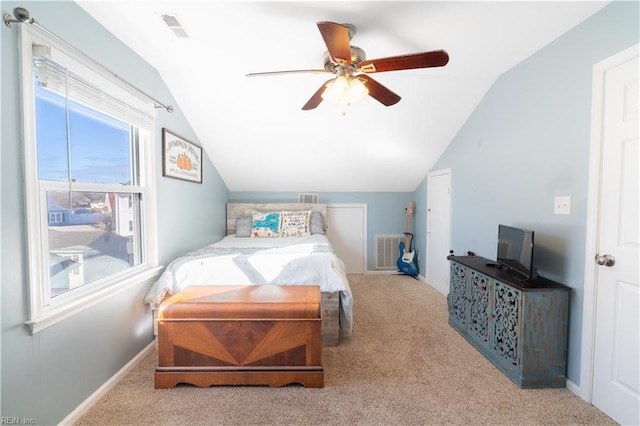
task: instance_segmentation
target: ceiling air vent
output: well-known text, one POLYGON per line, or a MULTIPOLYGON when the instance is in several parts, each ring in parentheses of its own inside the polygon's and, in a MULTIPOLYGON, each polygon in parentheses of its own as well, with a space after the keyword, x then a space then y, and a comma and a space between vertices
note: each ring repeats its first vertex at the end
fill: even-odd
POLYGON ((319 201, 319 196, 316 192, 316 194, 306 193, 300 193, 298 197, 298 202, 301 203, 318 203, 319 201))
POLYGON ((178 38, 188 38, 190 37, 186 30, 181 23, 178 18, 177 14, 162 14, 161 17, 165 23, 174 33, 178 38))

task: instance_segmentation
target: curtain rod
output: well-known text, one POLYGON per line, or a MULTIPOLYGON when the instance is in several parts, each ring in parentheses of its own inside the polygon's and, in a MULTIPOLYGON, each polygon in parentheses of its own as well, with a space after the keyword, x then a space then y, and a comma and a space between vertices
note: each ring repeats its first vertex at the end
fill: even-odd
POLYGON ((4 13, 3 18, 4 22, 7 27, 11 28, 13 23, 20 24, 26 23, 31 24, 47 34, 66 47, 81 55, 88 60, 116 79, 123 83, 136 92, 142 95, 154 103, 154 108, 159 108, 166 109, 167 112, 171 113, 175 110, 172 106, 164 104, 141 90, 95 60, 83 52, 42 26, 32 17, 30 15, 28 10, 22 7, 18 7, 13 10, 15 18, 8 13, 4 13))

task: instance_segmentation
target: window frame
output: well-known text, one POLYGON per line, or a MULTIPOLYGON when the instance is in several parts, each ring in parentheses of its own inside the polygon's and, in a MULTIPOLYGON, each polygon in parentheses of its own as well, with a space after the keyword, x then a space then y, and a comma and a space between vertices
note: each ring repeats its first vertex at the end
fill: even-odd
MULTIPOLYGON (((24 156, 24 187, 27 242, 27 275, 29 303, 27 326, 32 335, 112 296, 133 287, 148 283, 157 278, 161 269, 158 263, 157 241, 156 162, 155 124, 148 132, 140 132, 139 145, 135 151, 139 158, 139 182, 135 192, 140 194, 139 205, 142 262, 126 270, 51 298, 50 293, 48 266, 49 249, 47 244, 48 220, 46 191, 55 189, 56 184, 50 181, 38 180, 37 145, 35 119, 35 92, 33 82, 33 66, 34 46, 51 46, 78 63, 83 68, 73 70, 82 75, 89 75, 92 81, 99 81, 100 87, 125 99, 133 99, 138 105, 143 101, 153 110, 153 104, 148 100, 135 95, 112 76, 87 61, 70 49, 35 28, 22 25, 20 29, 19 46, 22 99, 23 148, 24 156)), ((107 189, 111 192, 131 193, 133 187, 84 184, 74 184, 73 191, 93 190, 101 192, 107 189)), ((70 190, 68 183, 60 183, 64 190, 70 190)))

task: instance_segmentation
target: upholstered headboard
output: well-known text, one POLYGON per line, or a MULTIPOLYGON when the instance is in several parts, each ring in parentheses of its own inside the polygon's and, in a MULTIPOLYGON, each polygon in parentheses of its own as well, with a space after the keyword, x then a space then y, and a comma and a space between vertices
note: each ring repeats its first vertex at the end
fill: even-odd
POLYGON ((226 214, 227 218, 227 235, 234 234, 236 233, 236 220, 238 216, 249 215, 253 212, 266 212, 289 211, 302 211, 307 210, 320 211, 326 220, 327 205, 318 203, 260 203, 238 202, 236 203, 227 203, 227 210, 226 214))

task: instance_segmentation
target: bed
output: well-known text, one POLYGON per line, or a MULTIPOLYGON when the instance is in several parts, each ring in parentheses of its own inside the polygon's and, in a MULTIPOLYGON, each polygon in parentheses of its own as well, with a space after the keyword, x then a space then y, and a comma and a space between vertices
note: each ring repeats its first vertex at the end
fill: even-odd
POLYGON ((272 203, 227 203, 227 235, 220 241, 191 252, 172 261, 146 294, 145 301, 155 310, 164 299, 179 292, 188 285, 262 285, 266 284, 287 285, 319 285, 321 292, 323 344, 328 345, 337 345, 341 339, 351 336, 353 317, 353 301, 343 262, 336 255, 324 232, 325 228, 326 204, 272 203), (273 216, 278 216, 279 225, 273 225, 273 216), (274 237, 273 232, 279 232, 279 236, 274 237), (249 222, 250 230, 246 228, 249 222))

